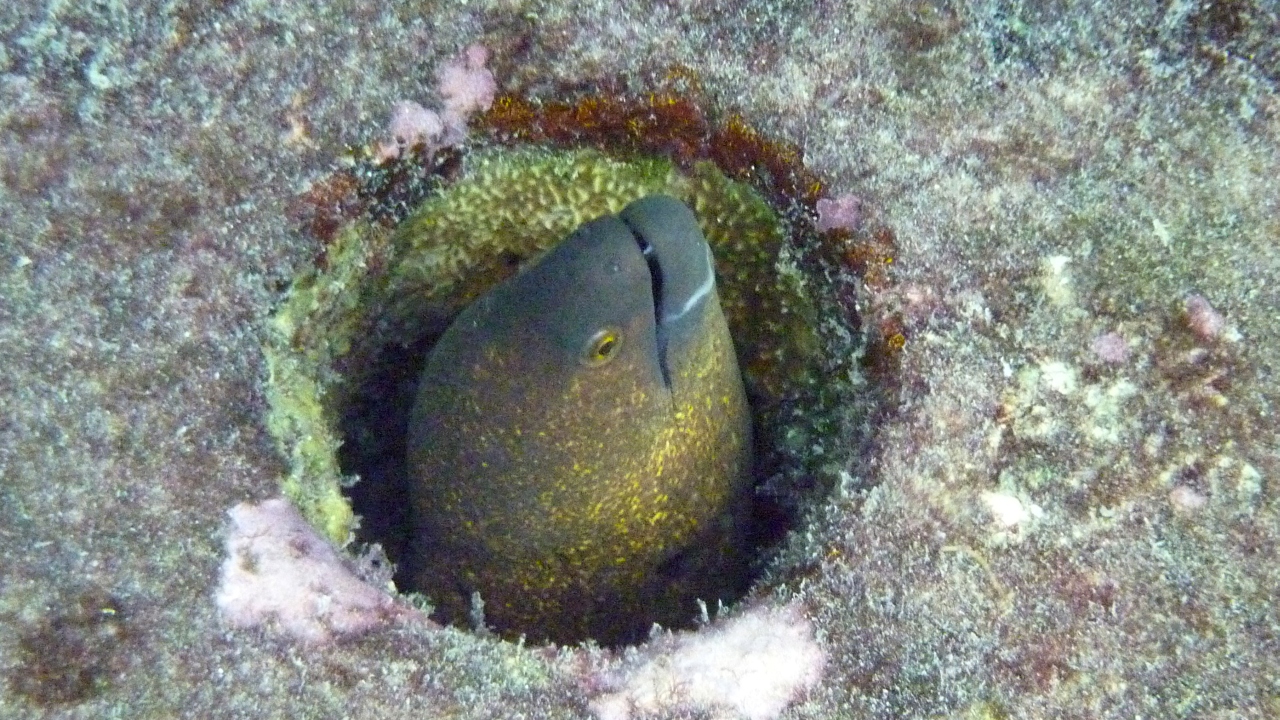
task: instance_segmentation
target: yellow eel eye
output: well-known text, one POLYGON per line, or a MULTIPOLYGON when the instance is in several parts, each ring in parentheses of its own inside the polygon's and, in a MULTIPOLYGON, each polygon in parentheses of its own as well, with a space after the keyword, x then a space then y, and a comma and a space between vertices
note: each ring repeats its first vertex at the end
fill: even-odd
POLYGON ((617 329, 607 328, 596 332, 587 343, 582 360, 585 365, 595 367, 608 363, 617 353, 622 341, 621 334, 617 329))

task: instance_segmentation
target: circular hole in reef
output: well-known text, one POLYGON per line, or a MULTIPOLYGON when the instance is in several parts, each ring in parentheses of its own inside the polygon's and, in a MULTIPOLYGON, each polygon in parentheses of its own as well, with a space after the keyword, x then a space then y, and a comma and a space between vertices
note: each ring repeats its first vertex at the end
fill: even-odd
MULTIPOLYGON (((273 320, 267 341, 269 426, 292 464, 282 488, 310 520, 337 542, 379 543, 397 565, 397 587, 426 593, 438 620, 465 627, 481 621, 504 637, 563 643, 593 640, 605 646, 641 642, 655 622, 667 627, 691 627, 700 615, 699 600, 712 607, 741 598, 768 563, 770 549, 820 500, 848 467, 871 403, 862 390, 857 367, 861 338, 853 305, 858 278, 844 266, 830 239, 812 229, 812 199, 761 167, 784 153, 740 131, 734 157, 720 158, 648 148, 564 147, 553 139, 495 133, 501 140, 469 153, 358 168, 311 196, 314 205, 336 204, 325 192, 368 197, 345 222, 327 224, 325 257, 295 279, 273 320), (460 311, 495 285, 512 276, 583 223, 619 211, 635 199, 657 193, 675 196, 692 209, 715 257, 718 290, 751 406, 756 458, 734 561, 715 567, 716 582, 696 594, 650 595, 649 601, 621 602, 604 595, 574 605, 539 603, 539 587, 488 589, 457 580, 432 585, 411 509, 407 454, 409 418, 427 354, 460 311)), ((707 572, 692 542, 667 554, 646 582, 659 589, 707 572)))

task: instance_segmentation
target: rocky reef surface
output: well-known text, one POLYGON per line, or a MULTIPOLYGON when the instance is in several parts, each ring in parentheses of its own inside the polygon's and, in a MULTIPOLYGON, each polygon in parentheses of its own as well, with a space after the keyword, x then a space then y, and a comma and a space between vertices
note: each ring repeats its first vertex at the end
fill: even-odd
MULTIPOLYGON (((653 717, 791 718, 1274 717, 1280 713, 1280 420, 1280 95, 1280 23, 1273 3, 1245 0, 1168 3, 738 2, 200 3, 47 1, 0 6, 0 638, 0 714, 9 717, 653 717), (348 146, 383 141, 397 102, 436 102, 436 69, 479 41, 501 88, 533 89, 678 69, 718 105, 804 150, 805 161, 849 207, 893 232, 892 265, 868 282, 862 302, 866 331, 906 339, 867 379, 889 397, 841 485, 786 539, 751 598, 699 633, 664 635, 632 651, 530 647, 434 625, 402 602, 362 596, 342 625, 238 622, 218 601, 227 557, 249 575, 270 563, 236 528, 284 527, 281 551, 318 564, 337 556, 288 522, 230 509, 278 496, 286 465, 265 428, 263 326, 291 278, 321 253, 294 213, 298 196, 332 171, 348 146)), ((342 598, 324 596, 296 612, 324 618, 342 598)))

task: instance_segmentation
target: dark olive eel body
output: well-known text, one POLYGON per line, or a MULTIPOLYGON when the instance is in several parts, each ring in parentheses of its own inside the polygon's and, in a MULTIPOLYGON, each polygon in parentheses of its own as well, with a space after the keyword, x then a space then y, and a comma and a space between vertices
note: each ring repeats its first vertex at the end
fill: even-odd
POLYGON ((731 338, 715 290, 709 249, 690 210, 672 197, 652 196, 634 202, 621 213, 586 223, 534 265, 496 287, 463 311, 429 354, 410 423, 409 454, 415 532, 411 582, 432 599, 445 621, 464 622, 472 611, 473 592, 483 599, 486 624, 509 636, 524 634, 532 641, 574 642, 590 637, 607 644, 641 640, 651 623, 685 624, 698 613, 697 599, 710 603, 733 593, 741 580, 752 443, 750 417, 731 338))

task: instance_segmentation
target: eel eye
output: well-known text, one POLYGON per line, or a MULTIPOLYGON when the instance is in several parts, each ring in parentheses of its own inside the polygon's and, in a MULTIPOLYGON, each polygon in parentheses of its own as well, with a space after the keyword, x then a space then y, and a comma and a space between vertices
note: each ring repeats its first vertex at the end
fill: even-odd
POLYGON ((582 359, 583 364, 592 367, 601 366, 609 362, 618 353, 622 340, 621 333, 615 328, 606 328, 595 333, 587 343, 582 359))

